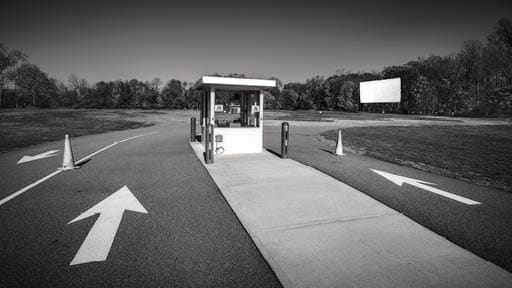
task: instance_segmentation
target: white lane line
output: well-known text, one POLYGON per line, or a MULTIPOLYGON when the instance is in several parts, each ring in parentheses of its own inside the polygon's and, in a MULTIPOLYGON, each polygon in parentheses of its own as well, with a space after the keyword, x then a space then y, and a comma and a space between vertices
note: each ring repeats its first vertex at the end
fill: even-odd
POLYGON ((50 174, 25 187, 10 195, 1 200, 0 201, 0 206, 25 192, 32 188, 57 175, 62 172, 64 171, 62 170, 56 170, 50 174))
POLYGON ((131 140, 141 137, 157 133, 160 131, 153 131, 151 132, 142 134, 131 137, 118 141, 120 143, 131 140))
MULTIPOLYGON (((46 176, 21 189, 6 197, 0 200, 0 206, 4 204, 34 187, 55 176, 64 171, 64 170, 57 169, 57 170, 46 176)), ((75 162, 75 165, 78 165, 84 162, 94 156, 120 143, 137 138, 157 133, 160 131, 154 131, 152 132, 146 133, 121 140, 100 149, 86 156, 75 162)))
POLYGON ((158 133, 158 131, 153 131, 151 132, 142 134, 134 136, 118 141, 114 142, 114 143, 103 148, 86 156, 75 162, 75 165, 79 165, 92 157, 118 144, 141 137, 153 134, 158 133))
POLYGON ((118 142, 114 142, 114 143, 107 146, 98 150, 98 151, 92 153, 86 156, 75 162, 75 165, 79 165, 92 157, 114 146, 118 144, 118 142))

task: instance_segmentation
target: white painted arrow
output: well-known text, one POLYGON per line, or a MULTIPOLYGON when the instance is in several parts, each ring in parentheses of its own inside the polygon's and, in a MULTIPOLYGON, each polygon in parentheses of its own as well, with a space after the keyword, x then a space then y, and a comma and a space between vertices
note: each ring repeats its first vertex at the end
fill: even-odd
POLYGON ((391 181, 399 186, 401 186, 405 183, 431 192, 451 199, 468 205, 476 205, 482 203, 451 193, 446 191, 425 185, 425 184, 436 185, 436 184, 428 182, 406 177, 393 174, 377 170, 369 169, 376 173, 391 181))
POLYGON ((23 162, 28 162, 45 158, 55 156, 57 152, 61 151, 59 150, 51 150, 37 155, 31 156, 24 156, 16 163, 18 164, 25 163, 23 162))
POLYGON ((69 224, 76 222, 94 215, 95 214, 100 214, 99 216, 70 265, 74 265, 96 261, 105 261, 107 257, 120 224, 125 210, 129 210, 142 213, 148 213, 147 211, 134 196, 127 186, 125 186, 68 223, 69 224))

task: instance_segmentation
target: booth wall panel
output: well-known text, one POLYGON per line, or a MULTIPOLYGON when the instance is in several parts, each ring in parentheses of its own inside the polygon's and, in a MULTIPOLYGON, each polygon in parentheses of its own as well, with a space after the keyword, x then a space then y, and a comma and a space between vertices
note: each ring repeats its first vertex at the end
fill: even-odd
POLYGON ((214 135, 222 135, 223 139, 223 142, 216 142, 216 148, 221 146, 225 149, 223 154, 253 153, 258 153, 262 152, 262 128, 215 128, 214 135))

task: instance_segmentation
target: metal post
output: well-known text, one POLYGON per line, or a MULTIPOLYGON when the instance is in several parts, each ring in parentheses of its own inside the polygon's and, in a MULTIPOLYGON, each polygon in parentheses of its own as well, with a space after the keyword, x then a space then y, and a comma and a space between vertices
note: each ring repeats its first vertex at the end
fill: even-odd
POLYGON ((196 140, 196 118, 194 117, 192 117, 191 120, 190 140, 191 142, 195 142, 196 140))
POLYGON ((287 122, 283 122, 282 124, 281 151, 281 158, 285 159, 286 158, 287 158, 288 151, 289 137, 289 123, 287 122))
POLYGON ((208 124, 206 128, 205 149, 205 155, 206 161, 205 159, 206 164, 209 164, 214 162, 214 143, 215 145, 214 138, 214 128, 213 124, 208 124))

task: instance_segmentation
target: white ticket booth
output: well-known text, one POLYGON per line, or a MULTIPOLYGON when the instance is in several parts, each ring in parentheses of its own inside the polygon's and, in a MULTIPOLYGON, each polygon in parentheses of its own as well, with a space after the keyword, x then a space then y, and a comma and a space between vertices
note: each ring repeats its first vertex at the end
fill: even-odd
POLYGON ((267 87, 275 87, 276 83, 275 80, 236 78, 203 76, 194 84, 194 89, 202 91, 200 105, 201 108, 200 113, 201 135, 203 145, 206 125, 213 124, 214 128, 215 154, 260 153, 263 149, 263 112, 264 94, 263 89, 267 87))

